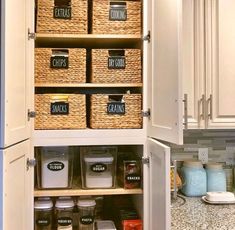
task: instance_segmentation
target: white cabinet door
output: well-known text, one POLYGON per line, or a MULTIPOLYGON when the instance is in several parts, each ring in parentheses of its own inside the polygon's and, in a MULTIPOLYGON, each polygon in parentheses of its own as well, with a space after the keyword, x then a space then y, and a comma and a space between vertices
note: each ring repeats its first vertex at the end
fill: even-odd
POLYGON ((170 202, 170 148, 154 140, 149 138, 147 142, 147 145, 149 157, 149 171, 150 169, 149 177, 150 181, 149 182, 149 203, 150 213, 149 217, 150 219, 150 223, 149 230, 170 230, 171 223, 170 202))
POLYGON ((29 123, 27 115, 30 108, 30 100, 32 100, 32 92, 31 94, 33 75, 32 69, 33 63, 33 58, 32 53, 34 40, 28 41, 28 28, 32 28, 33 20, 33 1, 29 0, 2 0, 1 3, 1 81, 0 85, 1 89, 1 130, 0 147, 4 148, 18 142, 29 138, 30 134, 29 123))
POLYGON ((208 122, 208 128, 235 128, 235 98, 234 94, 235 78, 235 66, 234 62, 235 58, 235 29, 234 31, 235 23, 235 0, 206 0, 206 58, 207 96, 207 105, 209 121, 208 122))
POLYGON ((0 229, 5 230, 11 229, 24 230, 29 230, 33 229, 33 171, 32 167, 27 170, 26 166, 27 160, 30 156, 30 148, 29 141, 25 141, 20 143, 16 145, 0 151, 1 179, 1 183, 0 187, 1 191, 0 212, 0 229))
POLYGON ((179 144, 182 144, 183 140, 182 125, 183 121, 182 108, 183 101, 182 96, 182 72, 181 35, 182 7, 181 0, 157 0, 153 1, 148 1, 148 15, 151 19, 148 26, 151 32, 151 39, 150 43, 145 44, 145 55, 147 52, 147 63, 144 63, 150 71, 146 71, 148 81, 147 82, 148 88, 147 92, 148 98, 148 108, 150 108, 150 118, 148 124, 148 136, 167 141, 179 144))

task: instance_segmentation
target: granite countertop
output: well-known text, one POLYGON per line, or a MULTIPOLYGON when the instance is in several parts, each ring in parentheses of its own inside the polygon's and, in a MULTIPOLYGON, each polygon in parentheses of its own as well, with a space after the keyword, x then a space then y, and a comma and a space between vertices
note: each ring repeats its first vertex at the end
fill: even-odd
POLYGON ((208 204, 202 201, 200 197, 184 197, 186 201, 182 206, 183 200, 179 197, 176 202, 172 202, 171 217, 171 230, 213 230, 235 230, 235 204, 221 205, 222 204, 216 205, 208 204))

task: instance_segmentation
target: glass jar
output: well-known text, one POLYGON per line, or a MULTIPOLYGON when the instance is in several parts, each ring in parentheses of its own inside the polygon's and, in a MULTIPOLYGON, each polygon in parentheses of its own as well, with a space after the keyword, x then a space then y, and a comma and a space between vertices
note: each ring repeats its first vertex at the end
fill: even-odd
POLYGON ((73 230, 73 214, 74 204, 73 200, 69 197, 59 197, 56 201, 55 207, 56 217, 56 229, 59 230, 73 230))
POLYGON ((94 229, 95 209, 96 203, 94 199, 79 199, 77 203, 79 214, 79 230, 92 230, 94 229))
POLYGON ((34 201, 34 219, 35 217, 34 225, 34 229, 37 230, 52 230, 52 226, 53 210, 53 204, 51 199, 50 198, 46 198, 42 199, 43 198, 34 201))
POLYGON ((182 188, 181 190, 184 195, 189 196, 202 196, 206 194, 207 190, 207 181, 206 172, 202 165, 201 161, 186 161, 183 163, 183 167, 181 169, 181 175, 183 179, 183 183, 182 188))
POLYGON ((219 192, 226 191, 226 175, 224 170, 222 164, 214 163, 210 163, 206 165, 207 181, 207 191, 210 192, 219 192))

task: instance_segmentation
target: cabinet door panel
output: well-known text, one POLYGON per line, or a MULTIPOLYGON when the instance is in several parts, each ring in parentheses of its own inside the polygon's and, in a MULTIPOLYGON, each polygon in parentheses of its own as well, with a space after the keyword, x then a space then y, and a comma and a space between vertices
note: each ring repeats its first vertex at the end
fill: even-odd
POLYGON ((234 62, 235 58, 235 30, 233 29, 235 26, 235 0, 206 0, 206 7, 207 32, 206 36, 207 72, 207 95, 208 103, 207 107, 209 120, 208 123, 208 128, 235 128, 235 98, 234 94, 235 76, 235 66, 234 62))

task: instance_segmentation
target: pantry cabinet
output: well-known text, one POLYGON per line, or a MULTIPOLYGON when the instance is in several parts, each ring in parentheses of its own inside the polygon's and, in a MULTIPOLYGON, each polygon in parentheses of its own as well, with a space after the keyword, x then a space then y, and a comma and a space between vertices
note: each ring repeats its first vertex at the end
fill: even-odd
POLYGON ((188 114, 188 128, 224 129, 233 129, 235 125, 234 120, 235 116, 234 105, 233 88, 234 78, 233 54, 234 34, 231 29, 234 21, 233 11, 235 6, 233 1, 202 1, 184 1, 183 14, 183 93, 187 94, 188 98, 187 104, 188 114))

